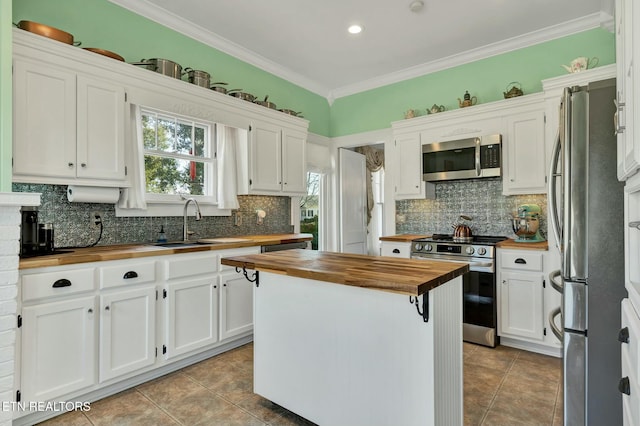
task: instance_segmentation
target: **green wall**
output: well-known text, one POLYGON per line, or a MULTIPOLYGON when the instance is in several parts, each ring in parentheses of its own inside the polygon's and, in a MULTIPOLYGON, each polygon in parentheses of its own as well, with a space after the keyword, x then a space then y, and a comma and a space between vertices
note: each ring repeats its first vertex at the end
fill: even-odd
POLYGON ((566 74, 566 70, 560 66, 579 56, 598 57, 600 66, 615 63, 615 43, 614 34, 601 29, 595 29, 574 35, 485 59, 338 99, 333 104, 330 111, 330 134, 334 137, 381 129, 390 128, 390 123, 404 118, 404 110, 417 109, 423 115, 426 109, 434 104, 443 105, 449 110, 458 108, 458 98, 462 98, 466 89, 472 95, 477 97, 478 103, 484 103, 504 99, 503 94, 509 83, 515 81, 520 82, 525 95, 542 91, 541 80, 566 74))
POLYGON ((74 39, 81 42, 83 47, 95 47, 113 51, 124 57, 127 62, 135 62, 145 58, 165 58, 181 64, 183 68, 189 67, 206 71, 212 74, 213 81, 223 81, 228 83, 230 88, 238 88, 262 98, 267 95, 280 108, 286 108, 301 112, 310 122, 310 132, 329 136, 329 106, 326 99, 309 91, 183 35, 104 0, 13 0, 13 21, 30 20, 57 27, 74 35, 74 39))
POLYGON ((0 192, 10 192, 11 188, 12 168, 11 169, 12 147, 12 76, 11 71, 12 55, 11 18, 12 4, 11 0, 0 0, 0 192))
MULTIPOLYGON (((604 29, 595 29, 537 45, 338 99, 330 107, 324 98, 282 79, 128 11, 105 0, 13 0, 13 21, 31 20, 51 25, 70 32, 86 47, 98 47, 117 52, 129 62, 156 57, 171 59, 186 67, 205 70, 213 74, 213 80, 229 82, 230 88, 241 88, 260 97, 267 96, 280 107, 301 111, 310 122, 310 131, 320 135, 334 137, 387 128, 391 122, 402 119, 404 111, 415 108, 423 115, 426 108, 434 104, 443 105, 449 110, 458 107, 458 101, 467 89, 481 103, 499 100, 509 84, 514 81, 520 82, 526 95, 541 91, 541 80, 565 74, 561 64, 567 64, 577 56, 599 57, 599 65, 615 63, 615 36, 604 29)), ((1 30, 6 31, 7 24, 3 18, 1 30)), ((3 45, 2 56, 7 55, 3 45)))

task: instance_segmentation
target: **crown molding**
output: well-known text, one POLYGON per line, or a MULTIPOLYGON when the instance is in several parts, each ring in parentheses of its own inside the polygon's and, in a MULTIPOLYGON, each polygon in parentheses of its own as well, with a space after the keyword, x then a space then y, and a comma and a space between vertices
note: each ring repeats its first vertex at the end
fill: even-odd
POLYGON ((331 104, 336 99, 384 86, 418 77, 494 56, 556 39, 599 27, 607 28, 609 24, 613 27, 613 16, 599 12, 587 16, 508 39, 437 60, 425 63, 354 84, 332 90, 327 98, 331 104))
POLYGON ((204 44, 221 51, 233 57, 279 77, 314 93, 326 98, 330 92, 328 88, 319 83, 270 60, 255 52, 245 48, 231 41, 205 29, 171 12, 157 6, 146 0, 107 0, 115 4, 173 30, 204 44))
POLYGON ((108 1, 207 45, 312 92, 326 98, 330 106, 337 99, 450 68, 534 45, 599 27, 612 31, 615 19, 609 14, 602 11, 539 30, 457 54, 342 87, 331 89, 316 81, 293 71, 231 41, 213 33, 145 0, 108 0, 108 1))

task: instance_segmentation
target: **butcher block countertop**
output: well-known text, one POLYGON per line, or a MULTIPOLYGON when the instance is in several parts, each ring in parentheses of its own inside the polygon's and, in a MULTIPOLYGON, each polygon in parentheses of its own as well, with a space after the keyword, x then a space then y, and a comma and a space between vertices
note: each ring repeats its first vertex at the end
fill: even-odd
POLYGON ((398 293, 414 296, 418 296, 469 271, 469 264, 436 261, 405 259, 390 257, 362 255, 297 249, 267 253, 226 257, 221 259, 221 264, 296 277, 398 293))
POLYGON ((67 265, 90 262, 136 258, 183 253, 198 252, 246 247, 270 245, 293 242, 309 241, 313 238, 311 234, 300 233, 296 234, 278 234, 237 236, 226 238, 214 238, 217 242, 213 244, 202 244, 184 247, 163 247, 152 243, 148 244, 136 244, 101 246, 64 250, 69 252, 20 259, 19 269, 23 269, 67 265))
POLYGON ((497 243, 496 247, 504 249, 516 249, 539 250, 548 250, 548 241, 538 242, 518 242, 513 239, 508 239, 497 243))
POLYGON ((411 234, 398 234, 400 235, 396 235, 384 236, 379 238, 380 241, 403 242, 410 242, 416 239, 431 237, 431 235, 411 234))

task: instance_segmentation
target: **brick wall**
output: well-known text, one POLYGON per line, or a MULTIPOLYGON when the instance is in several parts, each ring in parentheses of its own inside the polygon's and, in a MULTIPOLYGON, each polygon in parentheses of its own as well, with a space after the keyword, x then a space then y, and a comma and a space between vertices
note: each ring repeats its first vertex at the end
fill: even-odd
MULTIPOLYGON (((20 212, 21 206, 34 206, 40 204, 40 194, 0 193, 0 401, 14 401, 14 374, 17 302, 20 228, 21 216, 20 212)), ((12 421, 12 413, 0 411, 0 426, 10 426, 12 421)))

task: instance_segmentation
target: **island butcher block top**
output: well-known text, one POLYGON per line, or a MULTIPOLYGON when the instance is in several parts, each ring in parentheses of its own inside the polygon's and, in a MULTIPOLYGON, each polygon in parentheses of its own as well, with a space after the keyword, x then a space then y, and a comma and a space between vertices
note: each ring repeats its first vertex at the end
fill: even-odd
POLYGON ((461 263, 408 259, 389 257, 305 250, 296 249, 276 252, 228 257, 221 258, 221 263, 225 265, 309 279, 417 296, 421 295, 469 271, 469 264, 461 263))

